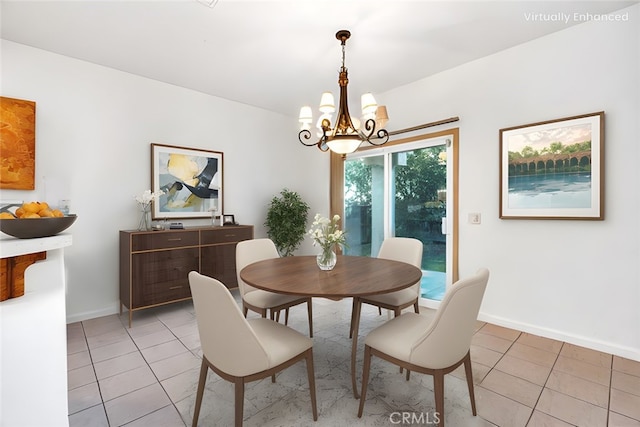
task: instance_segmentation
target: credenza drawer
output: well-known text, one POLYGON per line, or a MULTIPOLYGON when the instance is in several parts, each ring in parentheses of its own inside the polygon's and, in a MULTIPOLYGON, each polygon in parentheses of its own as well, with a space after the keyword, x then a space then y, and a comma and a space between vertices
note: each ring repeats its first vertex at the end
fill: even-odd
POLYGON ((190 246, 197 246, 199 243, 199 236, 197 231, 158 231, 153 233, 135 234, 132 235, 132 251, 134 252, 151 250, 166 249, 190 246))
POLYGON ((253 237, 253 228, 226 226, 224 227, 208 230, 201 230, 201 240, 200 244, 205 245, 225 243, 236 242, 252 239, 253 237))
POLYGON ((190 289, 188 281, 188 272, 199 270, 199 248, 193 248, 149 252, 132 254, 132 279, 137 285, 133 291, 133 308, 156 304, 177 299, 190 297, 190 289))

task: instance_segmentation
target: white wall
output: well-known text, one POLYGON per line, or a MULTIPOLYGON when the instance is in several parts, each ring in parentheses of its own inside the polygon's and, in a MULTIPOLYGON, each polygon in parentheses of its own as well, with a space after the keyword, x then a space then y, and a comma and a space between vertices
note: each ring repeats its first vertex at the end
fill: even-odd
POLYGON ((481 318, 502 325, 640 360, 640 313, 639 240, 640 182, 639 178, 640 104, 640 5, 624 10, 630 14, 629 22, 588 22, 383 94, 379 98, 388 106, 394 129, 456 116, 460 117, 460 271, 462 277, 484 265, 491 269, 491 279, 481 311, 481 318), (499 129, 603 110, 605 114, 605 221, 499 220, 499 129), (481 212, 482 225, 468 225, 467 216, 471 212, 481 212))
MULTIPOLYGON (((392 115, 391 130, 460 115, 460 272, 463 277, 485 265, 493 272, 480 316, 485 320, 640 360, 639 187, 640 91, 639 6, 630 8, 630 22, 585 23, 378 96, 392 115), (561 221, 499 220, 498 215, 498 129, 602 110, 606 112, 606 221, 561 221), (466 224, 468 212, 482 212, 482 225, 466 224)), ((225 156, 225 212, 234 213, 240 222, 256 224, 256 236, 264 236, 262 224, 269 199, 285 186, 300 192, 311 205, 311 214, 328 211, 328 156, 296 142, 296 120, 279 115, 2 40, 2 95, 37 101, 37 190, 31 193, 11 192, 10 198, 70 198, 79 219, 72 229, 75 245, 66 252, 69 273, 68 320, 73 321, 115 312, 118 306, 118 230, 137 226, 137 212, 132 197, 150 185, 149 142, 155 142, 223 151, 225 156)), ((315 253, 308 241, 299 253, 315 253)))
MULTIPOLYGON (((68 231, 73 234, 73 246, 66 251, 68 277, 67 320, 71 322, 117 312, 119 308, 118 281, 118 230, 137 228, 139 215, 133 197, 150 187, 150 142, 222 151, 224 155, 224 211, 235 215, 238 223, 255 225, 255 236, 260 237, 267 235, 263 225, 269 200, 285 187, 298 192, 311 205, 310 220, 316 211, 325 212, 328 208, 328 185, 317 176, 328 176, 329 164, 328 155, 318 150, 304 147, 297 141, 297 122, 286 117, 248 106, 3 40, 2 45, 2 96, 36 101, 36 190, 31 192, 10 190, 2 191, 1 199, 46 200, 54 204, 61 199, 70 199, 78 220, 68 231)), ((310 242, 305 242, 300 252, 314 253, 310 242)), ((183 221, 186 225, 208 223, 204 220, 183 221)))

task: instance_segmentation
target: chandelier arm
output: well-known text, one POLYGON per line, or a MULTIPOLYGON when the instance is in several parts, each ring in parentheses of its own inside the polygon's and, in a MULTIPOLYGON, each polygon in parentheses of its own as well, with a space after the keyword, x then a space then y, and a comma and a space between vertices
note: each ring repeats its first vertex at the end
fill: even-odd
POLYGON ((377 133, 373 140, 369 139, 367 139, 368 142, 373 145, 378 146, 382 145, 388 142, 389 140, 389 132, 385 129, 379 129, 377 133), (378 142, 373 142, 375 141, 380 141, 378 142))
POLYGON ((360 132, 364 140, 373 145, 379 146, 385 144, 389 139, 389 132, 385 129, 379 129, 376 133, 376 123, 374 119, 368 119, 365 123, 364 128, 367 132, 360 132))
POLYGON ((321 151, 325 152, 329 150, 327 143, 329 139, 327 135, 323 131, 323 135, 315 142, 310 142, 308 143, 304 140, 311 140, 311 132, 305 129, 299 132, 299 141, 305 146, 309 147, 313 146, 317 146, 321 151))
POLYGON ((376 123, 374 119, 368 119, 365 121, 364 128, 366 132, 360 131, 368 142, 370 137, 374 134, 376 127, 376 123))
POLYGON ((306 140, 310 140, 311 138, 311 133, 309 130, 305 129, 299 132, 299 140, 303 145, 308 146, 313 146, 318 144, 319 142, 308 143, 304 141, 306 140))

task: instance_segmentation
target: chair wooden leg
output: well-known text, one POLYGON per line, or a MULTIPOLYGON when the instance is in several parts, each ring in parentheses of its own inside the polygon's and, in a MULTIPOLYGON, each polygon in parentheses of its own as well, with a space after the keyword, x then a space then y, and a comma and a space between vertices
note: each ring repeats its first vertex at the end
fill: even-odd
POLYGON ((243 314, 246 319, 248 312, 248 308, 243 302, 243 314))
POLYGON ((306 360, 307 368, 309 385, 311 402, 312 406, 312 412, 314 421, 317 421, 318 413, 317 415, 317 410, 316 393, 314 371, 313 356, 312 349, 307 350, 306 360))
POLYGON ((355 305, 354 303, 355 308, 352 315, 354 317, 353 324, 352 348, 351 361, 351 367, 352 383, 354 398, 358 398, 359 397, 357 389, 356 378, 356 357, 357 349, 358 333, 360 317, 361 306, 361 302, 359 298, 354 297, 355 305))
POLYGON ((289 313, 289 308, 286 308, 285 311, 285 325, 288 325, 289 313))
MULTIPOLYGON (((401 312, 402 311, 398 308, 395 308, 394 311, 394 318, 400 316, 401 312)), ((402 373, 403 373, 403 367, 399 367, 399 372, 402 373)), ((408 381, 408 376, 407 379, 408 381)))
POLYGON ((201 405, 208 371, 208 366, 206 362, 203 357, 202 361, 197 391, 193 418, 192 427, 197 427, 200 409, 201 409, 201 405))
POLYGON ((363 372, 362 387, 358 412, 358 417, 361 418, 363 413, 363 410, 366 398, 366 393, 368 384, 370 367, 371 359, 371 348, 365 344, 364 361, 363 372))
POLYGON ((235 427, 242 427, 243 421, 243 415, 244 393, 244 380, 240 376, 235 379, 235 427))
POLYGON ((476 408, 475 400, 473 379, 471 358, 470 357, 470 352, 468 352, 464 360, 464 364, 469 393, 473 415, 475 416, 477 415, 476 408))
POLYGON ((309 333, 310 338, 313 338, 313 323, 312 304, 312 300, 311 298, 307 301, 308 311, 309 333))
POLYGON ((380 315, 382 315, 381 307, 378 307, 379 316, 380 315))
POLYGON ((444 427, 444 375, 442 371, 436 370, 433 375, 434 381, 434 391, 437 417, 439 418, 439 422, 438 427, 444 427))

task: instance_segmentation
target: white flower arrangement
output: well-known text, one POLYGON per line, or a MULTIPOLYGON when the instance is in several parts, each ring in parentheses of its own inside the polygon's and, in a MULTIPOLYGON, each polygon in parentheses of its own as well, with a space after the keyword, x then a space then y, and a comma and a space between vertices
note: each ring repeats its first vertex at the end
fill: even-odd
POLYGON ((134 197, 140 208, 141 214, 138 230, 151 230, 151 225, 149 216, 151 209, 151 204, 153 201, 157 201, 160 196, 164 194, 164 190, 160 190, 157 192, 153 192, 150 190, 145 190, 142 194, 134 197))
POLYGON ((141 195, 135 196, 135 199, 142 209, 145 210, 150 207, 152 201, 156 201, 160 196, 164 194, 164 190, 160 190, 157 192, 153 192, 150 190, 145 190, 141 195))
POLYGON ((340 220, 340 215, 334 215, 331 220, 320 215, 321 214, 315 214, 313 225, 314 228, 310 229, 308 233, 314 240, 314 246, 317 244, 322 247, 323 251, 329 251, 337 244, 342 245, 346 245, 346 234, 338 228, 338 223, 340 220))

